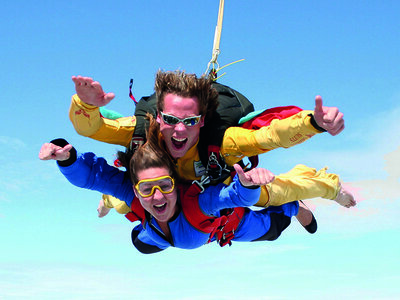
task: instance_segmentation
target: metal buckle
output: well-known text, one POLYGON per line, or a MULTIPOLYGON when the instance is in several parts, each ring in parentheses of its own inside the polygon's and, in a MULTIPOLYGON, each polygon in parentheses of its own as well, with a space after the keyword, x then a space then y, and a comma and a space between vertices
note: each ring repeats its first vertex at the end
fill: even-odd
POLYGON ((138 147, 144 144, 144 138, 140 136, 133 136, 130 142, 129 149, 133 151, 134 152, 136 151, 138 147))
POLYGON ((207 174, 210 176, 212 180, 219 179, 221 176, 223 168, 222 167, 219 163, 216 155, 214 152, 210 152, 212 153, 210 154, 207 166, 207 174))
POLYGON ((203 175, 200 180, 201 181, 195 180, 191 183, 194 184, 195 184, 201 189, 200 193, 203 193, 205 189, 204 185, 206 185, 210 183, 210 177, 208 176, 203 175))

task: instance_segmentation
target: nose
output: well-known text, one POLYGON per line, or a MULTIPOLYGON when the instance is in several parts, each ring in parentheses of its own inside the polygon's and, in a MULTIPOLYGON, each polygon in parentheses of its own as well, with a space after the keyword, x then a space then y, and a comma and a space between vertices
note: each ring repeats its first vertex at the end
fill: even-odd
POLYGON ((161 191, 157 188, 156 188, 154 193, 153 195, 153 199, 160 200, 158 199, 163 199, 164 197, 163 193, 161 193, 161 191))
POLYGON ((177 125, 176 123, 174 130, 175 128, 175 131, 182 131, 186 130, 186 126, 181 122, 180 121, 177 125))

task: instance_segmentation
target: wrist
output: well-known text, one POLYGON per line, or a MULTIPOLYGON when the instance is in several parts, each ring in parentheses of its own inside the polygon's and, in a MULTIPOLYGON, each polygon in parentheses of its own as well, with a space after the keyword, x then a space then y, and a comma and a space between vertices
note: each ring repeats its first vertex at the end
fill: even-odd
MULTIPOLYGON (((60 166, 64 167, 72 165, 77 159, 77 152, 75 148, 72 148, 69 152, 69 156, 67 159, 60 161, 62 160, 58 160, 57 163, 60 166)), ((49 143, 62 147, 64 147, 69 144, 65 139, 61 138, 58 138, 53 140, 49 143)))
POLYGON ((326 132, 326 130, 318 125, 313 114, 311 113, 309 114, 310 118, 310 122, 313 127, 317 130, 321 132, 326 132))

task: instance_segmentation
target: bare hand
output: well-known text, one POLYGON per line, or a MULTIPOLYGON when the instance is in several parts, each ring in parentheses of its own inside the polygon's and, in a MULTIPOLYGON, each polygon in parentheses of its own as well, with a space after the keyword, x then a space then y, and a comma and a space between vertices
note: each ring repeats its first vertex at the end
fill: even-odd
POLYGON ((44 160, 56 160, 61 161, 66 160, 70 157, 70 152, 68 152, 72 149, 72 145, 69 144, 64 147, 62 147, 55 145, 51 143, 47 143, 43 144, 39 153, 39 159, 44 160))
POLYGON ((244 172, 242 168, 239 164, 234 164, 235 171, 237 172, 240 181, 243 186, 260 186, 265 185, 273 181, 275 178, 274 174, 266 169, 262 168, 257 168, 249 170, 251 171, 244 172))
POLYGON ((337 107, 326 107, 322 106, 322 96, 316 96, 315 101, 314 118, 316 122, 320 127, 325 129, 328 133, 334 136, 340 133, 344 128, 344 124, 343 113, 341 113, 337 107))
POLYGON ((105 93, 102 88, 99 82, 95 81, 89 77, 76 76, 72 76, 72 80, 75 84, 75 89, 78 96, 84 103, 99 107, 105 106, 107 104, 115 97, 114 93, 105 93))

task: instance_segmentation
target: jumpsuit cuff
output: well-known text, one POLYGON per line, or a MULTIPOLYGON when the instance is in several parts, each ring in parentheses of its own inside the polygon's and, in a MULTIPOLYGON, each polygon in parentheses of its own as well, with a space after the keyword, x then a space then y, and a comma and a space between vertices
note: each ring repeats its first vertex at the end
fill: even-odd
MULTIPOLYGON (((77 152, 75 148, 72 148, 70 151, 70 156, 67 160, 63 161, 57 161, 57 164, 62 167, 66 167, 72 165, 77 159, 77 152)), ((51 143, 61 147, 64 147, 69 144, 66 140, 62 138, 58 138, 51 141, 51 143)))

